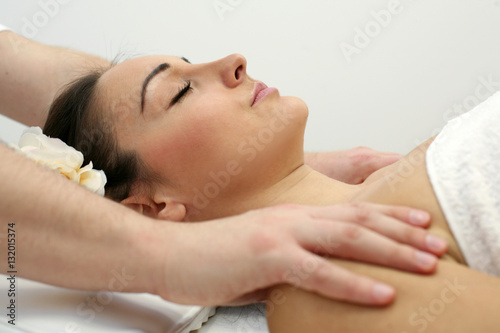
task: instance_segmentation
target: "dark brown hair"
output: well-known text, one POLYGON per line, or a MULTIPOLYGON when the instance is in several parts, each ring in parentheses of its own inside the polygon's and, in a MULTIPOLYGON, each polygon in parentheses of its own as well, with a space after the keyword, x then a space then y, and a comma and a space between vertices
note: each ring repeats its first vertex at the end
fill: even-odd
POLYGON ((98 82, 100 77, 106 72, 107 68, 96 69, 71 83, 66 88, 52 103, 43 131, 48 136, 58 138, 81 152, 84 156, 84 165, 92 161, 94 168, 105 171, 107 178, 107 183, 105 188, 106 196, 116 201, 121 201, 129 196, 132 185, 141 178, 143 169, 136 153, 119 148, 115 138, 111 119, 104 116, 104 104, 97 99, 98 82))

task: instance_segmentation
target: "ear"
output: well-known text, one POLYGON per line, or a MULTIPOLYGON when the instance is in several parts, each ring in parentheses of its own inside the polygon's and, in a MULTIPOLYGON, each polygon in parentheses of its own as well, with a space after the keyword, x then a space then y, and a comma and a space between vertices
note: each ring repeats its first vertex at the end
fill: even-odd
POLYGON ((162 207, 158 210, 157 217, 159 219, 177 222, 183 221, 186 215, 186 206, 182 203, 169 199, 168 199, 159 206, 162 207))
POLYGON ((186 214, 186 208, 184 204, 167 197, 166 198, 160 197, 153 200, 142 195, 133 195, 121 201, 122 204, 144 215, 157 219, 179 222, 185 218, 186 214))
POLYGON ((145 198, 142 198, 138 196, 130 196, 120 202, 122 204, 140 213, 141 214, 145 214, 149 210, 149 206, 146 202, 145 198))
POLYGON ((132 209, 141 214, 145 213, 144 212, 144 204, 139 198, 135 196, 130 196, 132 197, 129 197, 120 201, 121 204, 127 206, 127 207, 132 209))

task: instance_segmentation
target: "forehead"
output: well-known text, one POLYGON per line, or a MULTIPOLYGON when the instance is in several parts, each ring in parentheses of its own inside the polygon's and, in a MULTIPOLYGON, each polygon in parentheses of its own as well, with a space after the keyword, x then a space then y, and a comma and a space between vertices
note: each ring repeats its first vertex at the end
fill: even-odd
POLYGON ((128 127, 133 119, 140 111, 141 103, 141 95, 144 81, 154 68, 163 63, 176 64, 184 61, 179 58, 171 56, 147 56, 128 60, 114 66, 103 74, 99 80, 98 87, 98 93, 100 102, 104 104, 105 117, 111 117, 114 126, 119 128, 121 124, 128 127))
POLYGON ((128 60, 114 66, 101 76, 99 82, 100 87, 107 96, 113 96, 117 93, 129 94, 133 91, 141 91, 143 83, 148 74, 158 65, 165 62, 171 64, 181 61, 179 58, 170 56, 147 56, 128 60))

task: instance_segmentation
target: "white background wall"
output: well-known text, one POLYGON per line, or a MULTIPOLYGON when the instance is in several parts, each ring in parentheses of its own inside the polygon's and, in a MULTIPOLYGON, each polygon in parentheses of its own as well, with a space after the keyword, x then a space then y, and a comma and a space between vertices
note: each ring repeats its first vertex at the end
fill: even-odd
MULTIPOLYGON (((0 22, 11 27, 15 31, 43 43, 69 47, 111 58, 121 51, 128 55, 169 54, 188 57, 192 62, 210 61, 238 51, 248 59, 248 72, 251 76, 279 89, 282 95, 294 95, 303 98, 309 105, 310 113, 306 141, 306 150, 339 149, 363 145, 376 149, 405 153, 421 141, 435 133, 448 119, 472 107, 500 88, 500 0, 222 0, 144 0, 1 0, 0 5, 0 22), (389 16, 384 15, 397 3, 400 7, 389 16)), ((17 141, 21 128, 2 118, 0 122, 0 139, 17 141)))

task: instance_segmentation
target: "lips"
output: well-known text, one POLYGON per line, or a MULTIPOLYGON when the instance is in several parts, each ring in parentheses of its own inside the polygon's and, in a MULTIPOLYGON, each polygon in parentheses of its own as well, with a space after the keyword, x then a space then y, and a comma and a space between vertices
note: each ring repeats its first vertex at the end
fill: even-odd
POLYGON ((275 88, 270 88, 265 84, 263 82, 257 81, 255 84, 252 96, 251 106, 253 106, 270 94, 278 90, 275 88))

